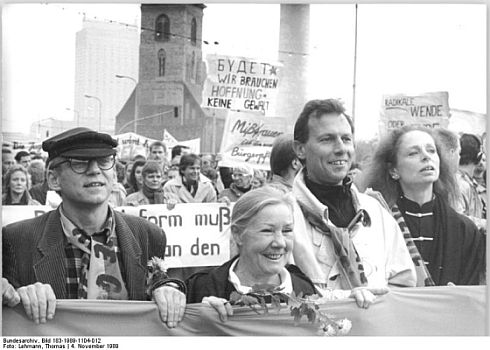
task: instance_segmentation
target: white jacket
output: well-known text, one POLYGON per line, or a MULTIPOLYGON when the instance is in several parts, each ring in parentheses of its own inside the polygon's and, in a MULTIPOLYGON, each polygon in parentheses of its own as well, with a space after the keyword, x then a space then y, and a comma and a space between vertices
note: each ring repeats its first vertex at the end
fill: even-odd
POLYGON ((175 178, 169 181, 164 185, 163 190, 165 194, 169 194, 176 198, 181 203, 210 203, 217 201, 217 197, 216 192, 211 182, 206 176, 200 175, 198 183, 198 188, 194 198, 185 186, 182 181, 182 177, 178 176, 175 178))
MULTIPOLYGON (((377 200, 365 194, 361 193, 352 184, 351 189, 356 211, 363 209, 368 213, 371 220, 371 225, 366 227, 359 223, 354 227, 352 238, 355 247, 361 259, 368 282, 369 287, 399 286, 412 287, 416 286, 416 272, 402 234, 397 223, 388 211, 383 208, 377 200)), ((295 239, 293 251, 294 262, 319 288, 350 289, 349 283, 340 275, 340 270, 330 237, 320 232, 304 219, 301 209, 297 206, 295 210, 295 239)), ((296 177, 293 186, 293 193, 298 202, 313 211, 320 212, 328 221, 328 208, 315 197, 306 186, 304 180, 304 172, 302 169, 296 177)))

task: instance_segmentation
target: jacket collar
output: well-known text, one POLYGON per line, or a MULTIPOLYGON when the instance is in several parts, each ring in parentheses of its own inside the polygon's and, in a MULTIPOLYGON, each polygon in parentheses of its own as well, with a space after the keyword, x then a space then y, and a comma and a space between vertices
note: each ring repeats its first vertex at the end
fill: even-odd
MULTIPOLYGON (((306 186, 304 178, 306 174, 305 168, 302 168, 296 176, 294 180, 293 187, 293 193, 297 200, 302 205, 312 211, 321 211, 323 214, 323 218, 329 221, 328 207, 319 201, 311 192, 306 186)), ((361 204, 359 200, 359 192, 355 186, 350 179, 344 179, 343 186, 346 186, 352 194, 352 199, 354 206, 356 212, 362 209, 366 209, 361 204)))
MULTIPOLYGON (((65 265, 65 246, 68 244, 64 236, 58 209, 49 213, 44 230, 41 234, 37 247, 40 254, 39 258, 34 260, 34 269, 37 280, 51 285, 58 299, 62 299, 66 298, 66 279, 67 273, 65 265)), ((121 213, 114 211, 117 238, 122 257, 124 269, 124 277, 130 300, 145 300, 146 298, 144 287, 146 275, 145 276, 146 269, 141 263, 141 258, 142 252, 139 244, 128 225, 123 218, 121 213)))

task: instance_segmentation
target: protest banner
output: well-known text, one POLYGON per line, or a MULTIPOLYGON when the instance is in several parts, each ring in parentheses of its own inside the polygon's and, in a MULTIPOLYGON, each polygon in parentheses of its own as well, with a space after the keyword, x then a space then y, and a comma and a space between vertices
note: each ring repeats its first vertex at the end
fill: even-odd
POLYGON ((268 116, 275 116, 275 106, 279 83, 280 63, 262 60, 256 60, 251 58, 217 55, 207 55, 207 77, 204 86, 203 92, 202 107, 214 108, 230 110, 251 111, 256 111, 268 116))
MULTIPOLYGON (((28 319, 21 304, 14 308, 3 307, 3 336, 163 336, 303 336, 318 336, 318 324, 310 324, 304 317, 296 326, 288 306, 278 311, 262 314, 245 307, 234 306, 233 315, 225 322, 221 321, 216 311, 207 305, 199 304, 188 304, 182 321, 175 329, 163 326, 155 303, 147 301, 91 300, 57 300, 56 315, 54 319, 42 324, 37 324, 28 319)), ((347 336, 486 336, 486 286, 439 286, 423 288, 395 288, 385 295, 377 297, 376 301, 367 309, 359 308, 353 298, 326 302, 319 306, 320 310, 341 319, 346 318, 352 322, 352 327, 347 336)))
POLYGON ((54 209, 50 206, 34 205, 29 205, 31 206, 23 205, 17 205, 13 206, 3 205, 2 208, 2 227, 12 223, 40 216, 54 209))
POLYGON ((170 267, 212 266, 221 264, 228 260, 230 256, 229 242, 230 238, 229 228, 231 221, 231 207, 218 203, 186 203, 177 205, 172 210, 168 210, 167 205, 147 205, 135 207, 117 207, 116 210, 132 215, 138 216, 161 227, 167 235, 167 245, 165 255, 165 260, 170 267))
MULTIPOLYGON (((233 205, 227 206, 220 203, 182 203, 169 210, 166 205, 147 205, 135 207, 116 207, 115 210, 140 217, 161 227, 167 235, 167 245, 165 253, 165 260, 170 268, 179 267, 218 266, 230 258, 230 235, 229 228, 231 220, 231 212, 233 205)), ((2 226, 15 222, 36 217, 53 209, 47 206, 2 206, 2 226)))
POLYGON ((157 141, 132 132, 122 134, 116 135, 114 137, 118 142, 117 151, 120 159, 127 160, 131 159, 136 155, 142 155, 146 156, 148 154, 149 148, 152 142, 157 141))
POLYGON ((394 94, 396 95, 383 95, 379 125, 380 136, 384 135, 391 130, 399 128, 405 125, 410 125, 414 124, 432 128, 448 128, 450 115, 447 92, 430 92, 416 95, 394 94))
POLYGON ((270 155, 274 139, 278 136, 286 132, 286 120, 283 118, 273 117, 263 117, 251 113, 239 112, 230 112, 225 122, 223 136, 220 151, 222 158, 219 165, 232 167, 247 164, 256 169, 265 170, 270 170, 270 155))

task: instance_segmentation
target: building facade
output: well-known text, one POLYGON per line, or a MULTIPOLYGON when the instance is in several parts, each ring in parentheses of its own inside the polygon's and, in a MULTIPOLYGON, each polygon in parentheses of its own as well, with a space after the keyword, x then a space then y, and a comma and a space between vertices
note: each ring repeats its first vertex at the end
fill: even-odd
POLYGON ((139 80, 135 95, 131 96, 123 110, 119 113, 116 128, 120 133, 132 131, 149 138, 162 140, 163 136, 163 130, 167 129, 177 140, 186 140, 204 137, 205 115, 201 108, 202 88, 206 73, 204 64, 202 60, 202 25, 204 5, 196 4, 141 4, 141 31, 139 57, 139 80), (136 112, 136 129, 131 121, 136 112), (131 106, 130 99, 135 99, 136 108, 131 106))
POLYGON ((75 104, 74 109, 77 116, 79 126, 85 126, 112 134, 116 133, 115 126, 116 116, 134 89, 138 78, 138 59, 139 31, 135 21, 134 25, 126 25, 114 22, 102 22, 91 20, 84 20, 82 29, 76 35, 75 82, 75 104), (133 79, 120 79, 115 75, 123 75, 133 79))

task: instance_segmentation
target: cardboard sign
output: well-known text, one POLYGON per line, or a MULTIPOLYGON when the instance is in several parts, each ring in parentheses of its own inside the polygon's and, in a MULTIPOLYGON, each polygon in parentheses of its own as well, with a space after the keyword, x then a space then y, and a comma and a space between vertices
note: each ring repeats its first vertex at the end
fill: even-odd
POLYGON ((448 100, 448 92, 431 92, 411 96, 402 94, 390 95, 384 95, 382 101, 380 121, 380 136, 384 135, 391 130, 399 128, 405 125, 409 125, 416 124, 431 128, 448 127, 450 114, 448 100))
POLYGON ((270 170, 270 155, 274 139, 278 136, 286 132, 286 122, 284 118, 263 117, 250 113, 230 112, 225 122, 223 135, 220 152, 222 159, 219 165, 232 167, 247 164, 256 169, 266 170, 270 170))
POLYGON ((230 110, 249 111, 259 112, 265 115, 271 116, 275 116, 275 106, 279 82, 280 63, 273 62, 262 60, 255 60, 250 58, 218 55, 207 55, 208 73, 204 86, 202 107, 214 108, 230 110))

